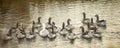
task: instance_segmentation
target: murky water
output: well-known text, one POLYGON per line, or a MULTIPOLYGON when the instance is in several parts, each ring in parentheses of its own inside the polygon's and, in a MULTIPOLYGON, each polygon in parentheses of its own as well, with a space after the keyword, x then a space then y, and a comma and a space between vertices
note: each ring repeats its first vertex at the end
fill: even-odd
MULTIPOLYGON (((55 22, 57 26, 61 26, 62 22, 66 22, 67 19, 70 18, 72 19, 72 24, 76 27, 78 28, 81 24, 82 16, 82 12, 86 12, 87 13, 87 17, 91 18, 92 17, 96 20, 94 16, 95 14, 99 14, 100 18, 100 19, 104 19, 107 20, 107 28, 104 32, 103 30, 103 41, 101 42, 99 42, 95 40, 93 40, 94 42, 90 44, 89 44, 84 41, 77 39, 74 45, 68 44, 70 43, 65 43, 65 42, 58 39, 56 41, 52 42, 46 42, 42 41, 39 39, 38 38, 36 42, 30 43, 25 42, 22 44, 18 44, 13 41, 12 45, 11 43, 5 46, 1 46, 4 48, 41 48, 39 47, 44 48, 69 48, 67 47, 72 48, 119 48, 120 46, 120 29, 119 25, 120 26, 120 9, 120 1, 118 0, 113 1, 111 0, 90 1, 86 1, 83 3, 79 0, 74 0, 76 1, 70 0, 15 0, 9 1, 5 0, 1 0, 0 7, 0 33, 2 34, 1 36, 6 33, 11 26, 15 26, 16 22, 21 22, 25 24, 25 26, 29 28, 30 24, 31 24, 32 20, 37 20, 37 19, 40 15, 42 18, 42 23, 45 23, 49 17, 52 17, 52 20, 55 21, 55 22), (112 32, 114 33, 111 33, 112 32), (117 32, 119 33, 116 33, 117 32), (54 45, 51 45, 52 44, 54 45)), ((79 29, 75 29, 78 30, 75 32, 79 31, 79 29)))

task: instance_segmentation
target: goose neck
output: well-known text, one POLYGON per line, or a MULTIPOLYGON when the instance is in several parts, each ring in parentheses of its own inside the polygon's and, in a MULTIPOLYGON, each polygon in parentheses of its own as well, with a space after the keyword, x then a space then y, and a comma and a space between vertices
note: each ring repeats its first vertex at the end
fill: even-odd
POLYGON ((87 18, 86 17, 86 14, 84 12, 83 14, 83 19, 87 18))
POLYGON ((84 27, 81 27, 81 30, 83 34, 84 32, 84 27))

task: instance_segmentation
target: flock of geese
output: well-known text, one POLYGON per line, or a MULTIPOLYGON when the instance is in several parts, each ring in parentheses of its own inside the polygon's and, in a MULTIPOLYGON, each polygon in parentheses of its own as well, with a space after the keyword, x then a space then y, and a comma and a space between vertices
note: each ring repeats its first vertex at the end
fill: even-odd
POLYGON ((45 39, 51 40, 49 41, 54 41, 58 36, 59 35, 63 38, 69 40, 71 44, 72 43, 73 44, 75 40, 80 38, 84 40, 87 40, 88 42, 92 42, 90 41, 94 38, 97 38, 98 40, 102 40, 102 36, 101 32, 98 31, 98 28, 103 27, 101 28, 106 28, 106 20, 100 20, 98 15, 97 14, 95 15, 96 19, 96 21, 94 24, 93 19, 94 18, 86 18, 86 14, 87 13, 83 12, 83 18, 81 23, 84 23, 82 24, 84 25, 80 26, 81 32, 81 34, 77 36, 77 34, 76 34, 72 31, 76 28, 70 23, 71 19, 67 19, 67 24, 66 26, 64 21, 62 24, 62 28, 60 28, 56 26, 54 21, 51 21, 52 19, 50 16, 47 23, 41 23, 41 17, 38 17, 38 21, 37 22, 33 21, 32 23, 32 27, 29 32, 26 32, 25 30, 26 28, 22 25, 24 24, 19 24, 21 23, 17 22, 16 27, 11 27, 8 32, 5 36, 3 40, 4 43, 8 43, 9 41, 13 40, 12 34, 13 35, 14 33, 17 39, 19 43, 20 42, 25 39, 25 40, 30 41, 31 41, 36 39, 36 35, 39 35, 42 39, 46 40, 45 39), (87 26, 87 30, 86 31, 84 26, 87 26))

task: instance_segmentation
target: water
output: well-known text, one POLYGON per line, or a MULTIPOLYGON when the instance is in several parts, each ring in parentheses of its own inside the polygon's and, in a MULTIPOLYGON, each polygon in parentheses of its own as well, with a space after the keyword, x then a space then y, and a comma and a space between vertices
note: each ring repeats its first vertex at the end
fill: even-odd
MULTIPOLYGON (((64 41, 58 40, 52 43, 49 43, 49 41, 46 42, 42 41, 38 41, 41 39, 37 39, 37 41, 33 43, 28 44, 26 41, 22 44, 15 43, 17 42, 11 44, 11 43, 7 45, 2 47, 3 48, 29 48, 41 48, 39 47, 46 48, 61 48, 59 47, 66 48, 81 48, 111 48, 119 48, 120 43, 119 39, 120 37, 119 32, 120 34, 120 18, 119 20, 120 16, 119 17, 120 13, 120 1, 118 0, 112 1, 114 0, 106 0, 90 1, 86 1, 83 3, 79 0, 74 0, 76 1, 70 0, 38 0, 10 0, 12 1, 4 0, 0 0, 1 4, 0 5, 0 32, 2 37, 8 30, 11 26, 15 26, 16 22, 20 22, 24 23, 27 28, 28 28, 32 27, 30 25, 34 19, 36 21, 39 16, 42 17, 41 21, 42 23, 46 23, 48 18, 51 17, 52 17, 52 21, 56 21, 55 22, 57 26, 61 26, 62 22, 66 22, 67 19, 70 18, 72 19, 71 23, 77 28, 83 24, 81 24, 82 16, 82 12, 86 12, 88 18, 89 16, 89 18, 93 17, 95 21, 96 20, 94 16, 95 14, 99 14, 100 18, 100 19, 104 19, 107 20, 107 28, 104 32, 103 30, 103 35, 104 37, 102 42, 101 42, 94 40, 93 40, 94 42, 90 43, 92 44, 89 44, 84 41, 77 39, 74 45, 67 43, 64 44, 64 41), (53 44, 55 45, 50 45, 53 44), (119 33, 116 33, 117 32, 119 33)), ((80 29, 76 29, 76 34, 79 30, 80 29)))

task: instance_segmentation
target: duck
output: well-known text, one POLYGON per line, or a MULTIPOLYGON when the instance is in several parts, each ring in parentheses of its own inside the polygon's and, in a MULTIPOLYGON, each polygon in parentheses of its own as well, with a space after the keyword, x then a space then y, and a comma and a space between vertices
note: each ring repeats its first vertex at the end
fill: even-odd
POLYGON ((93 37, 92 32, 88 31, 90 30, 86 31, 85 31, 83 26, 80 27, 82 32, 81 38, 82 36, 82 39, 85 39, 89 41, 87 42, 91 42, 91 41, 93 37))
POLYGON ((98 39, 101 40, 102 40, 102 36, 101 32, 98 32, 97 29, 98 28, 94 29, 94 33, 93 36, 98 39))
POLYGON ((73 33, 69 33, 67 36, 67 37, 70 41, 71 44, 74 44, 75 39, 77 38, 76 34, 72 32, 73 33))
POLYGON ((99 20, 99 17, 97 13, 95 16, 96 18, 96 22, 97 26, 106 28, 106 20, 99 20))
POLYGON ((34 30, 34 27, 32 25, 32 31, 29 32, 28 36, 26 36, 26 38, 29 42, 30 41, 36 38, 34 30))
POLYGON ((89 23, 90 23, 90 19, 88 18, 86 18, 86 14, 87 13, 83 12, 83 20, 82 21, 83 25, 85 25, 89 23))
POLYGON ((65 38, 68 33, 67 29, 65 27, 65 23, 63 21, 62 28, 60 31, 60 35, 61 35, 65 38))
POLYGON ((48 34, 48 38, 50 41, 54 41, 56 39, 57 35, 54 31, 54 26, 52 24, 52 32, 51 32, 48 34))
POLYGON ((69 32, 69 33, 73 33, 70 31, 74 29, 74 26, 71 24, 70 23, 71 19, 67 19, 67 23, 66 28, 69 32))
POLYGON ((46 28, 45 24, 43 24, 43 27, 41 31, 39 31, 39 36, 43 38, 45 41, 47 39, 49 32, 46 28))

